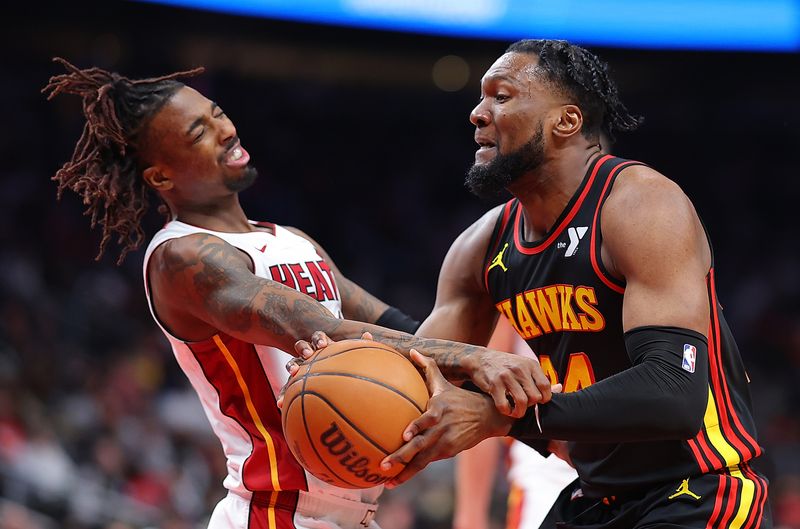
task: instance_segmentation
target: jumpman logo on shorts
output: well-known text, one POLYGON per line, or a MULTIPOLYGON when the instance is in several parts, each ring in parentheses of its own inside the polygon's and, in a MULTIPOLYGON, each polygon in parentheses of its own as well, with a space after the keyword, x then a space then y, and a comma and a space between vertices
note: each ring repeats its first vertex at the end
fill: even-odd
POLYGON ((500 266, 504 272, 507 272, 507 268, 502 261, 504 253, 507 249, 510 244, 506 243, 503 248, 492 261, 490 265, 487 270, 487 272, 496 266, 500 266))
POLYGON ((675 493, 668 497, 669 501, 683 495, 687 495, 691 497, 696 500, 702 499, 700 498, 702 497, 698 495, 689 490, 689 479, 687 478, 682 481, 681 485, 677 488, 675 493))

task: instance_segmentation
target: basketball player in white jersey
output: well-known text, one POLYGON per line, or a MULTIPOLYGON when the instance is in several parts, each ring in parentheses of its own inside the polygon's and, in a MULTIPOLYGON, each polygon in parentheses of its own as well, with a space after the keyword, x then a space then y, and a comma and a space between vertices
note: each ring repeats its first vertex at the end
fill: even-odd
MULTIPOLYGON (((489 438, 472 448, 457 455, 455 465, 455 507, 453 521, 453 529, 490 529, 489 510, 495 472, 503 450, 508 449, 508 468, 507 477, 510 487, 507 503, 506 520, 506 529, 550 529, 555 527, 551 509, 564 488, 577 478, 577 473, 568 463, 553 453, 545 457, 524 443, 508 438, 489 438)), ((505 318, 500 318, 488 346, 492 349, 528 356, 534 354, 505 318)))
MULTIPOLYGON (((372 526, 380 487, 355 491, 336 488, 308 476, 290 454, 281 433, 277 393, 285 377, 283 367, 296 342, 320 329, 333 339, 358 338, 366 331, 408 355, 413 348, 432 358, 451 379, 469 379, 491 396, 500 411, 519 418, 529 405, 550 399, 550 383, 535 361, 454 342, 427 340, 351 319, 412 331, 416 326, 410 318, 384 304, 342 276, 319 246, 297 230, 249 220, 239 204, 238 192, 248 187, 257 175, 233 125, 219 106, 174 78, 200 72, 198 70, 136 81, 96 68, 81 70, 62 60, 69 73, 53 77, 45 89, 52 96, 65 92, 82 96, 86 125, 72 158, 55 175, 60 191, 71 189, 82 197, 93 222, 102 225, 101 255, 113 234, 123 246, 120 261, 145 238, 139 222, 147 207, 148 187, 156 191, 166 207, 169 221, 148 246, 144 262, 145 289, 152 314, 170 342, 176 358, 198 394, 206 414, 227 455, 226 496, 215 509, 208 527, 243 529, 346 529, 372 526)), ((471 410, 455 410, 468 416, 471 410)))

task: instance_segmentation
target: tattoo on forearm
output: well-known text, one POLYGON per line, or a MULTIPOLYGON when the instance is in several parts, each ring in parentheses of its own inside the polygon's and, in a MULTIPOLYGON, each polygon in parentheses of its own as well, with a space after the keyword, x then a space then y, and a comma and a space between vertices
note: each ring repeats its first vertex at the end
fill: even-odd
POLYGON ((370 331, 376 340, 391 346, 406 354, 413 348, 421 353, 434 359, 442 372, 449 380, 467 379, 470 374, 466 372, 465 359, 485 349, 477 346, 436 339, 422 338, 396 331, 386 330, 379 327, 364 325, 358 332, 370 331))
POLYGON ((243 333, 260 328, 275 337, 290 336, 305 337, 315 330, 333 332, 341 323, 322 306, 295 290, 275 282, 253 277, 251 272, 243 264, 242 257, 234 247, 210 237, 197 237, 198 251, 192 252, 193 258, 182 258, 176 256, 166 259, 168 272, 173 279, 183 274, 192 282, 194 299, 186 301, 202 304, 208 314, 224 321, 228 329, 243 333))
POLYGON ((345 308, 345 317, 352 320, 370 323, 374 323, 380 316, 377 300, 364 290, 355 286, 348 281, 340 281, 340 290, 342 297, 343 308, 345 308))

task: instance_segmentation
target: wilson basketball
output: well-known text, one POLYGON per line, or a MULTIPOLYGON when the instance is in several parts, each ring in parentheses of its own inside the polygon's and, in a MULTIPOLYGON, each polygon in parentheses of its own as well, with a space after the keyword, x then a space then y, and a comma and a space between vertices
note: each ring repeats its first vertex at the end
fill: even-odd
POLYGON ((411 362, 389 346, 367 340, 345 340, 333 344, 319 351, 301 366, 286 388, 282 410, 283 429, 290 450, 304 468, 323 481, 344 488, 366 488, 383 483, 403 470, 396 465, 387 473, 380 470, 380 462, 403 444, 402 433, 408 424, 422 414, 428 401, 427 387, 422 377, 411 362))

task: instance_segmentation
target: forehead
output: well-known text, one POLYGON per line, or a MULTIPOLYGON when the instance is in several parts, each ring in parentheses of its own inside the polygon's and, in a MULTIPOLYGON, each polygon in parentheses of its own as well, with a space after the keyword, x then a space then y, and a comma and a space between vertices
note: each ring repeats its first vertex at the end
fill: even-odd
POLYGON ((211 101, 191 87, 183 86, 176 91, 152 119, 150 126, 162 133, 172 132, 183 133, 186 127, 196 119, 209 111, 211 101))
POLYGON ((482 83, 498 80, 507 80, 522 84, 526 84, 535 81, 538 62, 538 58, 535 54, 510 52, 503 55, 496 60, 483 76, 482 83))

